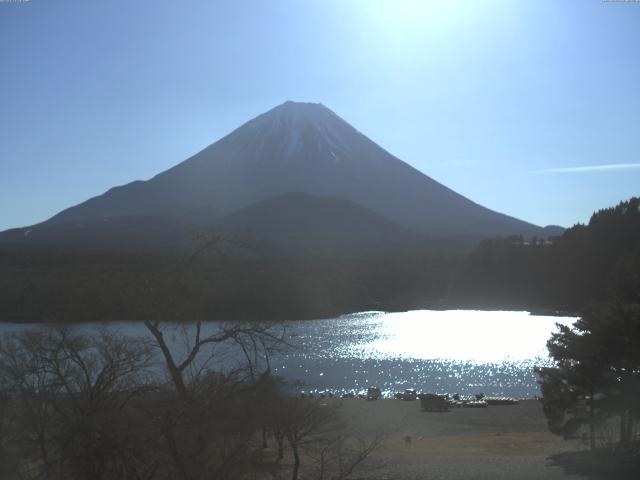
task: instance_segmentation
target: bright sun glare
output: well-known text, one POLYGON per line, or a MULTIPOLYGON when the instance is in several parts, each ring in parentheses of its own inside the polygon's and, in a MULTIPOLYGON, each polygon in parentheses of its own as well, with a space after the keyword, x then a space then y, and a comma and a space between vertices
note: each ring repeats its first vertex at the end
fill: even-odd
POLYGON ((376 1, 365 2, 363 10, 382 28, 395 36, 412 36, 419 32, 436 31, 456 23, 463 17, 470 4, 449 0, 397 0, 393 1, 385 0, 374 0, 376 1))

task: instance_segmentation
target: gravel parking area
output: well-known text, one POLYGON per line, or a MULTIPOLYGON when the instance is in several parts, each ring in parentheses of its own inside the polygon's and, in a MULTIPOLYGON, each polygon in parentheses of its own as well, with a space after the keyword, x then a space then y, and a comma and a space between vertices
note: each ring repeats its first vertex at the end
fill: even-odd
POLYGON ((517 405, 491 406, 479 409, 457 408, 444 413, 421 412, 419 401, 407 402, 396 400, 384 400, 368 402, 363 400, 341 400, 344 414, 354 429, 364 436, 378 432, 385 433, 386 439, 383 446, 372 455, 360 476, 367 479, 446 480, 469 479, 540 479, 550 480, 570 478, 577 480, 588 477, 566 474, 564 468, 555 464, 551 457, 562 452, 575 452, 585 448, 579 443, 565 441, 549 432, 540 403, 534 400, 522 401, 517 405))

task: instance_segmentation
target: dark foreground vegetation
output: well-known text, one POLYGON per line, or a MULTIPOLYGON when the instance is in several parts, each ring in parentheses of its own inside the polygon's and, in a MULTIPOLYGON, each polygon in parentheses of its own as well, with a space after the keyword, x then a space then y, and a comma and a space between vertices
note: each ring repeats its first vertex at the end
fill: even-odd
POLYGON ((187 347, 180 359, 170 352, 164 339, 167 333, 161 323, 147 321, 151 341, 123 337, 111 332, 85 336, 63 328, 44 328, 6 336, 0 342, 0 476, 3 480, 22 479, 93 479, 180 479, 187 480, 210 479, 280 478, 347 479, 380 443, 380 437, 375 435, 365 438, 354 436, 342 420, 340 409, 334 404, 287 395, 287 387, 269 374, 268 357, 286 346, 280 329, 253 324, 228 326, 208 335, 201 333, 200 324, 182 334, 187 347), (234 347, 245 360, 231 367, 221 368, 220 353, 222 347, 234 347), (149 367, 160 359, 164 365, 163 373, 149 367))
MULTIPOLYGON (((548 343, 549 352, 556 366, 538 369, 544 411, 551 431, 566 438, 582 437, 592 450, 591 454, 565 454, 554 456, 553 461, 571 473, 584 474, 594 478, 638 478, 640 474, 640 436, 637 428, 640 417, 640 297, 640 246, 630 241, 640 235, 639 204, 636 199, 595 215, 590 224, 594 226, 590 242, 585 241, 586 248, 610 250, 599 253, 604 258, 612 258, 611 250, 630 249, 618 257, 614 268, 607 273, 606 289, 593 297, 599 299, 590 303, 582 311, 581 318, 571 327, 558 325, 559 332, 554 334, 548 343)), ((585 284, 598 284, 591 271, 585 284)), ((585 230, 579 229, 571 235, 584 235, 585 230)), ((603 266, 594 260, 593 265, 603 266)))
POLYGON ((190 269, 182 287, 177 289, 173 287, 176 268, 186 261, 181 257, 153 257, 149 256, 8 254, 0 256, 0 319, 14 321, 60 321, 115 320, 144 318, 151 305, 166 304, 165 308, 155 311, 164 319, 184 318, 182 314, 196 301, 201 314, 207 319, 279 319, 325 318, 349 312, 369 310, 399 310, 440 305, 446 294, 447 280, 453 270, 454 260, 427 256, 397 257, 370 259, 261 259, 214 255, 203 255, 190 269), (167 305, 167 296, 171 297, 172 303, 167 305))
POLYGON ((611 447, 615 442, 610 432, 617 432, 617 443, 636 456, 636 463, 640 474, 640 440, 637 429, 640 418, 640 318, 640 276, 635 275, 627 279, 626 288, 619 290, 606 301, 591 304, 583 313, 581 318, 571 327, 558 325, 559 332, 554 334, 548 343, 548 349, 557 366, 538 369, 545 413, 551 431, 567 438, 576 437, 584 425, 589 429, 583 434, 588 440, 591 449, 601 446, 611 447))

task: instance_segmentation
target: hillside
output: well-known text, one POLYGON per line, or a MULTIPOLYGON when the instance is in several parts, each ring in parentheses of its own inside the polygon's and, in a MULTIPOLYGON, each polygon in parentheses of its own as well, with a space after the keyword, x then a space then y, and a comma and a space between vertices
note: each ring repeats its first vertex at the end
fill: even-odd
POLYGON ((254 239, 260 243, 260 249, 264 254, 287 255, 313 255, 352 256, 382 254, 393 255, 395 251, 420 250, 428 239, 414 232, 410 231, 379 215, 351 201, 340 199, 322 197, 296 192, 280 195, 246 207, 224 217, 215 225, 215 229, 244 238, 254 239))

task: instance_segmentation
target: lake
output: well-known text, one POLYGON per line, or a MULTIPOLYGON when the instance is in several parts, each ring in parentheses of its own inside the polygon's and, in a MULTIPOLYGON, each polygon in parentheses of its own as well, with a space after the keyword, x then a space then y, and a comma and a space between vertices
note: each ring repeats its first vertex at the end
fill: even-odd
MULTIPOLYGON (((276 374, 300 383, 299 390, 309 392, 330 391, 341 393, 348 391, 360 392, 377 385, 388 395, 406 388, 415 388, 419 391, 442 393, 459 393, 465 397, 480 393, 530 399, 540 393, 533 370, 535 366, 550 365, 545 344, 558 323, 569 325, 577 319, 569 317, 541 316, 519 311, 420 310, 404 312, 362 312, 329 319, 286 322, 289 341, 296 346, 295 350, 272 360, 272 368, 276 374)), ((107 326, 128 335, 148 335, 141 321, 111 322, 107 326)), ((18 330, 34 325, 0 323, 0 332, 18 330)), ((103 324, 87 323, 74 327, 89 332, 103 324)), ((173 349, 180 350, 179 336, 175 335, 173 349)), ((216 322, 210 322, 209 327, 215 327, 216 322)))

